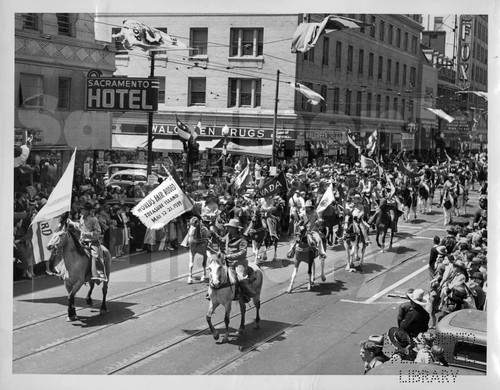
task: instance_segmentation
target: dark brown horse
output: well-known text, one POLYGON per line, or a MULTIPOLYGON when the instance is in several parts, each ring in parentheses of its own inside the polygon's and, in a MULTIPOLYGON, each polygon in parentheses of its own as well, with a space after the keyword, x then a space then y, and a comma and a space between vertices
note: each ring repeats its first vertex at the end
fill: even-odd
MULTIPOLYGON (((90 287, 86 300, 87 303, 90 307, 93 303, 91 296, 95 283, 91 278, 91 260, 73 233, 68 230, 66 222, 62 222, 52 236, 46 248, 51 251, 57 261, 60 259, 65 263, 62 271, 62 278, 68 294, 68 316, 67 321, 74 321, 77 319, 75 305, 75 296, 84 283, 88 282, 90 287)), ((103 297, 99 313, 103 314, 107 312, 106 299, 111 268, 111 257, 108 249, 101 245, 100 250, 103 256, 107 281, 102 282, 103 297)))
POLYGON ((399 211, 397 203, 395 202, 388 203, 384 198, 380 203, 379 210, 370 218, 369 223, 370 225, 374 225, 376 230, 376 242, 382 252, 385 250, 385 241, 387 233, 389 229, 391 230, 389 248, 390 249, 392 248, 394 235, 397 230, 397 225, 401 212, 399 211), (379 238, 382 234, 382 240, 380 243, 379 238))

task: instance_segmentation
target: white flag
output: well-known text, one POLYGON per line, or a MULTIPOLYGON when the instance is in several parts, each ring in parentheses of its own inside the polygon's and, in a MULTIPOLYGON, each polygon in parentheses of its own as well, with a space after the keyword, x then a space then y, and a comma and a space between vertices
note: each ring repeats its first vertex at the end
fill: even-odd
POLYGON ((153 191, 132 209, 132 213, 137 216, 146 227, 152 229, 159 229, 172 220, 193 208, 193 204, 175 181, 172 176, 169 176, 153 191))
POLYGON ((307 101, 313 105, 318 105, 324 98, 323 96, 309 88, 299 83, 291 83, 292 88, 293 88, 298 91, 308 99, 307 101))
POLYGON ((71 209, 71 201, 73 185, 73 179, 75 163, 76 148, 65 171, 50 195, 46 203, 33 219, 32 224, 38 222, 47 221, 60 216, 71 209))
POLYGON ((373 154, 375 150, 377 145, 378 131, 379 130, 375 130, 370 136, 368 139, 367 147, 368 155, 369 156, 371 157, 373 154))
POLYGON ((323 195, 317 207, 316 212, 320 215, 326 208, 329 205, 335 200, 335 198, 333 190, 333 184, 331 183, 323 195))
POLYGON ((251 182, 251 176, 249 173, 250 166, 250 162, 248 158, 247 157, 247 162, 246 166, 242 171, 236 178, 234 182, 234 189, 239 192, 243 191, 251 182))
POLYGON ((31 263, 37 264, 43 261, 48 261, 51 256, 51 252, 46 247, 49 242, 54 231, 58 228, 59 222, 59 217, 45 221, 35 222, 28 229, 26 239, 26 247, 28 254, 28 258, 31 258, 31 263))

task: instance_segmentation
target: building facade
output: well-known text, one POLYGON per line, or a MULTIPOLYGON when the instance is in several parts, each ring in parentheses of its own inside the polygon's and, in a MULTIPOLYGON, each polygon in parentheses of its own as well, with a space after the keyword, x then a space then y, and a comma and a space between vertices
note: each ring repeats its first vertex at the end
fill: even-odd
POLYGON ((75 146, 82 150, 111 148, 111 113, 85 111, 85 79, 91 70, 110 76, 115 72, 114 55, 105 42, 100 42, 95 39, 93 14, 46 13, 21 13, 15 15, 15 116, 16 142, 20 143, 26 131, 34 135, 32 155, 36 156, 51 153, 53 158, 66 164, 75 146))

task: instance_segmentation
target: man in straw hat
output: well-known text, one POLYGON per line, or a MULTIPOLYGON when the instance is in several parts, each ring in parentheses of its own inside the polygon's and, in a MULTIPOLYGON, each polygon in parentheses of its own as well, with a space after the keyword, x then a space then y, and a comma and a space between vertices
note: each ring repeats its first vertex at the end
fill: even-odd
POLYGON ((407 296, 410 301, 410 306, 406 312, 404 317, 398 326, 407 333, 411 338, 417 337, 419 333, 428 331, 429 326, 430 316, 425 308, 427 301, 424 297, 424 289, 416 289, 411 293, 407 292, 407 296))
POLYGON ((236 278, 243 293, 245 302, 247 302, 256 295, 254 290, 250 283, 248 276, 248 270, 247 249, 248 243, 242 233, 242 227, 240 221, 234 218, 229 220, 224 226, 228 228, 228 233, 225 238, 225 253, 224 257, 228 264, 233 275, 236 278))
POLYGON ((92 274, 91 279, 98 281, 107 281, 104 264, 100 258, 99 252, 101 229, 98 219, 92 214, 93 206, 91 202, 86 202, 80 209, 81 216, 79 222, 72 221, 68 219, 68 225, 80 231, 80 242, 90 256, 91 260, 91 270, 92 274))

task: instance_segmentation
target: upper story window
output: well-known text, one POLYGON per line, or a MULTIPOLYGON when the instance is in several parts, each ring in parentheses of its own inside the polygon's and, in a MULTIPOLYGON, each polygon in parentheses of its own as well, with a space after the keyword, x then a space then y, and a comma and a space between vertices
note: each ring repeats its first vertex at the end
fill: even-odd
POLYGON ((159 82, 158 101, 158 103, 165 103, 166 85, 166 78, 161 76, 159 78, 158 76, 159 82))
POLYGON ((304 53, 304 61, 314 62, 315 52, 314 48, 311 48, 311 49, 304 53))
POLYGON ((371 24, 373 24, 373 27, 370 28, 370 35, 371 37, 375 37, 375 31, 376 21, 376 17, 372 15, 371 20, 371 24))
POLYGON ((392 45, 393 43, 393 34, 394 34, 393 30, 394 30, 393 26, 389 24, 388 27, 388 43, 392 45))
POLYGON ((194 49, 191 52, 191 56, 202 55, 207 55, 208 28, 191 28, 190 33, 190 47, 194 49))
POLYGON ((336 49, 335 58, 336 68, 339 69, 341 68, 342 50, 342 42, 338 41, 336 43, 336 49))
POLYGON ((206 78, 189 78, 189 99, 188 106, 206 106, 206 78))
POLYGON ((23 25, 23 29, 28 29, 37 30, 38 28, 38 14, 34 13, 25 13, 23 14, 22 15, 23 25))
POLYGON ((348 47, 347 58, 347 70, 348 72, 352 72, 353 68, 353 46, 349 45, 348 47))
POLYGON ((379 56, 378 61, 378 79, 382 80, 383 76, 383 57, 381 56, 379 56))
POLYGON ((71 19, 71 17, 69 13, 56 13, 58 29, 58 34, 61 35, 72 36, 71 19))
POLYGON ((384 21, 380 21, 379 40, 384 41, 385 37, 385 23, 384 21))
POLYGON ((261 79, 235 79, 229 78, 229 107, 259 107, 261 104, 261 79))
POLYGON ((322 65, 328 66, 329 62, 329 39, 328 37, 324 37, 323 40, 323 50, 322 65))
POLYGON ((263 28, 231 28, 230 39, 230 57, 239 57, 246 56, 255 57, 263 55, 263 28))
POLYGON ((38 108, 43 107, 44 103, 43 101, 44 83, 44 79, 42 75, 30 74, 24 73, 20 73, 20 81, 19 98, 20 106, 28 108, 38 108))
POLYGON ((374 55, 373 53, 369 53, 369 60, 368 71, 368 75, 369 77, 373 77, 374 69, 374 55))
MULTIPOLYGON (((114 38, 112 39, 115 46, 115 51, 116 49, 115 55, 119 55, 128 54, 128 52, 125 48, 121 40, 116 40, 118 39, 114 38)), ((112 35, 117 34, 121 31, 121 27, 117 27, 119 28, 112 28, 112 35)))
POLYGON ((334 114, 338 114, 340 109, 340 88, 336 87, 337 88, 334 88, 333 108, 333 112, 334 114))
MULTIPOLYGON (((327 96, 327 87, 326 85, 322 85, 321 88, 321 95, 325 100, 326 102, 327 96)), ((326 110, 326 104, 321 104, 320 107, 320 112, 325 112, 326 110)))
POLYGON ((61 77, 59 77, 58 86, 58 108, 63 109, 69 109, 70 107, 70 102, 71 82, 71 78, 61 77))
POLYGON ((363 49, 359 49, 358 67, 358 74, 363 74, 364 68, 364 51, 363 49))

